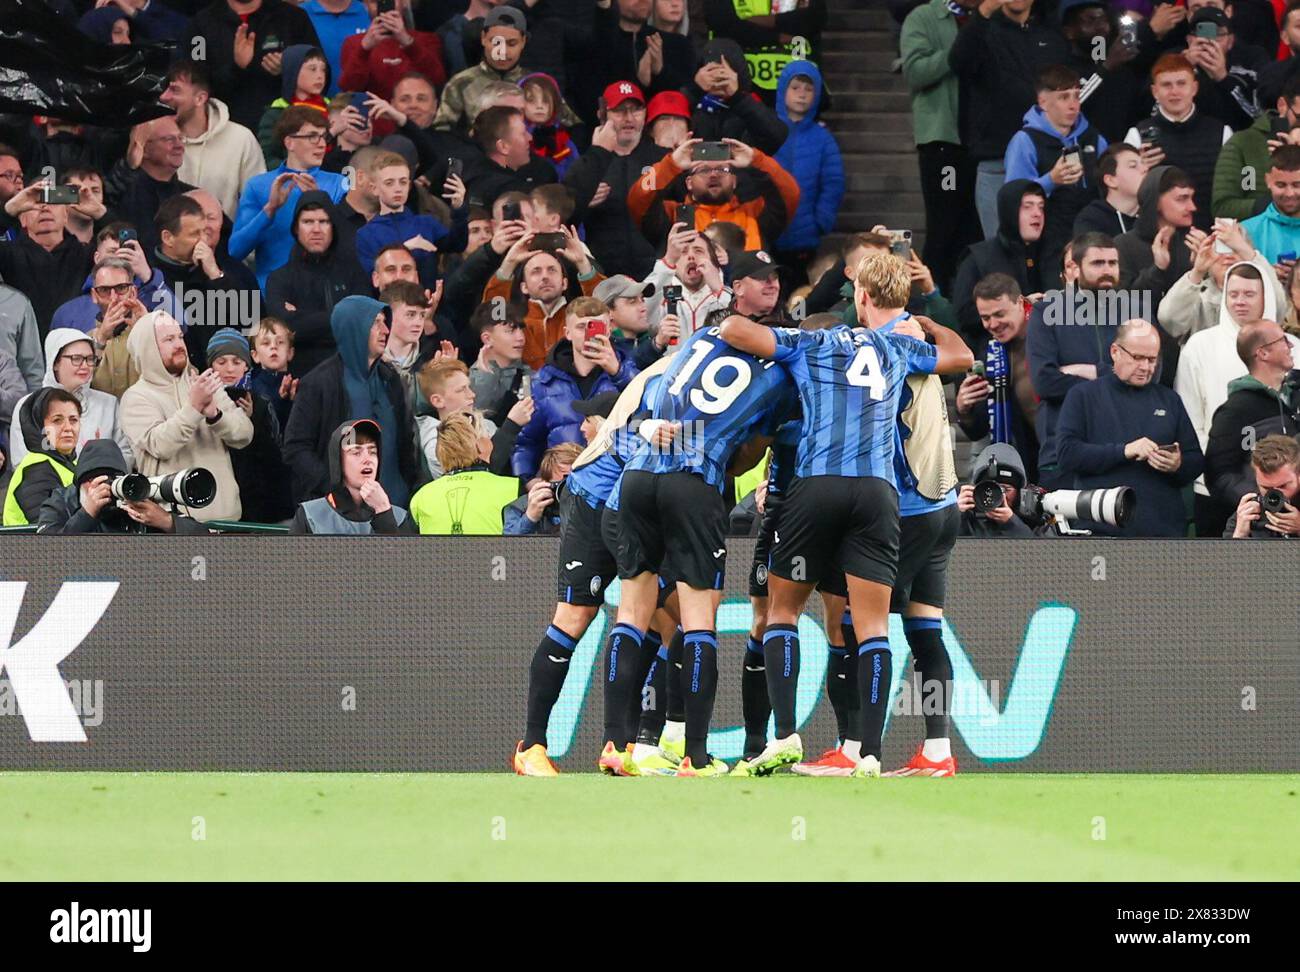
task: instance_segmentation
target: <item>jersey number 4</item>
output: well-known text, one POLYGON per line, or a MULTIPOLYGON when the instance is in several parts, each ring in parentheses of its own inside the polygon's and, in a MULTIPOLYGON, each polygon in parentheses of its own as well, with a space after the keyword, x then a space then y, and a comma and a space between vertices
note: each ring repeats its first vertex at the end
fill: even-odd
POLYGON ((883 399, 887 385, 885 377, 881 369, 879 357, 875 347, 868 345, 859 348, 846 373, 849 384, 866 388, 872 400, 879 401, 883 399))
MULTIPOLYGON (((714 359, 703 371, 687 397, 691 406, 704 414, 716 415, 725 412, 747 388, 752 379, 748 363, 740 358, 728 355, 714 359), (733 370, 727 381, 719 382, 719 374, 728 369, 733 370)), ((692 347, 690 356, 668 390, 669 395, 676 397, 682 393, 702 362, 716 346, 700 339, 692 347)))

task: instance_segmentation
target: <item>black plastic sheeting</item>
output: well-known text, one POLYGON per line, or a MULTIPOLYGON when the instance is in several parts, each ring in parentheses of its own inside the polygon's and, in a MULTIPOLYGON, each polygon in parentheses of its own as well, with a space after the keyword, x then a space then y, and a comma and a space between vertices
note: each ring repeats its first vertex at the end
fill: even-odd
POLYGON ((0 112, 25 115, 42 115, 108 127, 124 127, 173 112, 157 100, 163 90, 170 53, 163 45, 103 45, 82 34, 71 21, 63 19, 43 0, 0 0, 0 112))

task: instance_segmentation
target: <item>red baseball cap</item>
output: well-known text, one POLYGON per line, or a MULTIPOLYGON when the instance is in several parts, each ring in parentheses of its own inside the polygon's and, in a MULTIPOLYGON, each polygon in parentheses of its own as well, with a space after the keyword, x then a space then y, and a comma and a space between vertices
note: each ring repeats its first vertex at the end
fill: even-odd
POLYGON ((602 95, 606 108, 612 110, 625 101, 630 100, 636 100, 644 105, 646 100, 640 87, 634 83, 627 81, 616 81, 607 86, 602 95))
POLYGON ((680 91, 662 91, 655 95, 650 101, 647 107, 647 125, 652 124, 656 118, 665 115, 682 117, 689 120, 691 116, 691 109, 687 98, 680 91))

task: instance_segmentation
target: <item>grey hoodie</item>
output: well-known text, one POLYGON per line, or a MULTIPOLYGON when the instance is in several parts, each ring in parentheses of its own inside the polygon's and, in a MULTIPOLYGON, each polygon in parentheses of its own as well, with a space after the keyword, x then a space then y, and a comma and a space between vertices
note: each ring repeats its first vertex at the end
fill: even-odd
POLYGON ((14 357, 25 379, 28 391, 33 391, 40 387, 43 365, 38 324, 31 302, 22 292, 0 283, 0 350, 6 351, 14 357))

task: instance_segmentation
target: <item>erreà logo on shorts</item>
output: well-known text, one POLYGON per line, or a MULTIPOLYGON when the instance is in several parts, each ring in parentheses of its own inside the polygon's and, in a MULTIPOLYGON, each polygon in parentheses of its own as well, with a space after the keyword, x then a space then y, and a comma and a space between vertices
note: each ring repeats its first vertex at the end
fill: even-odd
POLYGON ((50 941, 56 943, 130 943, 134 952, 148 952, 151 947, 151 909, 81 909, 78 902, 73 901, 69 909, 56 909, 51 914, 50 941))
POLYGON ((0 657, 0 673, 7 674, 9 683, 33 742, 85 742, 87 738, 79 715, 57 666, 76 649, 99 621, 116 594, 119 585, 117 581, 65 582, 48 608, 27 634, 15 643, 14 631, 26 591, 27 582, 0 582, 0 657))

